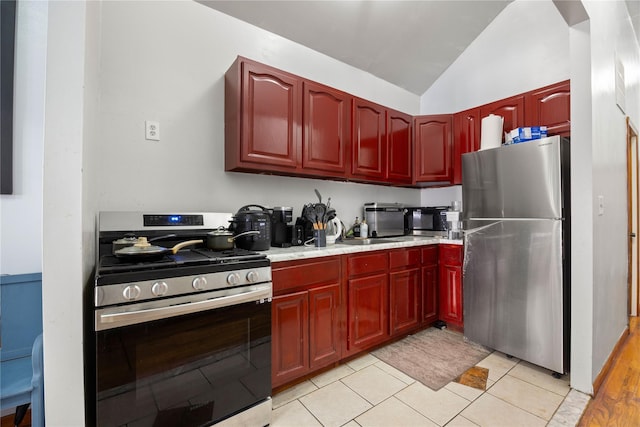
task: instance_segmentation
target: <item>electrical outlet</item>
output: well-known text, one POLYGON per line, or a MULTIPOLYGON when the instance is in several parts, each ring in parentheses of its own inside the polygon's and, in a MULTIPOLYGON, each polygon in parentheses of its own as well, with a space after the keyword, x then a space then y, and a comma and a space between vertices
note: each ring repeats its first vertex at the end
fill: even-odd
POLYGON ((603 195, 599 195, 598 198, 598 215, 600 216, 604 215, 604 197, 603 195))
POLYGON ((157 121, 151 121, 147 120, 146 122, 145 120, 145 138, 148 140, 159 141, 160 139, 160 133, 159 122, 157 121))

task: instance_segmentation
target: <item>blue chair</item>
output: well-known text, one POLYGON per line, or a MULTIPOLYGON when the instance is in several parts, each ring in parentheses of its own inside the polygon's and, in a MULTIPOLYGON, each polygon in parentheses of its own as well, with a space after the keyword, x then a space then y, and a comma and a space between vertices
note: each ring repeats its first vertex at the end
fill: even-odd
POLYGON ((22 357, 2 362, 0 374, 0 397, 1 409, 10 408, 16 408, 13 425, 18 426, 22 421, 30 404, 31 406, 31 427, 44 427, 44 398, 43 375, 43 339, 41 333, 34 341, 31 357, 22 357))

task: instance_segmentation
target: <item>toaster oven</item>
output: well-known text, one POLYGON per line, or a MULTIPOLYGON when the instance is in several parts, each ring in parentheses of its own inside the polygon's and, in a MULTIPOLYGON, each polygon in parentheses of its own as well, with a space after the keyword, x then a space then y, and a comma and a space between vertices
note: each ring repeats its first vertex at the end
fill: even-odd
POLYGON ((404 218, 404 229, 405 234, 412 235, 439 236, 447 236, 447 228, 446 213, 449 209, 449 206, 437 206, 435 207, 409 207, 405 209, 404 218))
POLYGON ((364 204, 364 216, 369 228, 369 235, 372 237, 383 237, 400 236, 404 235, 404 205, 397 203, 384 203, 374 202, 364 204))

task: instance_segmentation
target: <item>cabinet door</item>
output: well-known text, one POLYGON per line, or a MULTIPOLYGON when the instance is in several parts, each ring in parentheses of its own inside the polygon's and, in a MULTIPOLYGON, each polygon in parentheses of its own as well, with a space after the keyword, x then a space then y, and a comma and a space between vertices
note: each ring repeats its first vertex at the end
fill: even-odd
POLYGON ((481 119, 491 114, 502 116, 504 118, 503 127, 503 133, 502 140, 504 143, 504 132, 509 132, 515 128, 525 126, 525 95, 517 95, 515 96, 498 101, 480 107, 481 113, 481 119))
POLYGON ((334 284, 326 286, 314 288, 309 290, 310 317, 309 321, 310 347, 310 368, 315 369, 325 366, 340 359, 341 353, 339 312, 340 302, 340 284, 334 284))
POLYGON ((385 110, 382 106, 357 98, 353 100, 353 125, 352 148, 351 152, 352 156, 352 176, 364 180, 382 181, 385 179, 386 149, 385 110))
POLYGON ((303 86, 304 90, 302 163, 304 173, 319 171, 332 176, 345 177, 347 172, 347 164, 348 149, 350 145, 350 130, 351 96, 343 92, 316 83, 304 81, 303 86))
POLYGON ((301 81, 298 77, 239 56, 225 74, 225 170, 229 171, 297 173, 300 162, 299 156, 301 107, 301 81))
POLYGON ((526 110, 526 126, 547 126, 548 135, 553 135, 570 136, 570 81, 565 81, 533 91, 526 94, 527 101, 526 110))
POLYGON ((308 307, 307 292, 303 291, 273 298, 272 303, 272 387, 278 386, 307 373, 309 368, 308 307))
POLYGON ((434 115, 432 116, 420 116, 415 119, 414 126, 415 133, 414 144, 414 183, 423 182, 448 182, 452 180, 452 115, 434 115))
POLYGON ((412 116, 403 113, 391 110, 387 110, 387 180, 389 183, 412 184, 412 163, 413 158, 412 141, 412 116))
POLYGON ((454 114, 453 118, 454 128, 453 159, 453 184, 462 184, 462 169, 461 156, 466 153, 480 150, 480 108, 475 108, 454 114))
POLYGON ((388 336, 388 283, 386 274, 379 274, 355 279, 348 280, 348 352, 353 353, 367 349, 385 340, 388 336))
POLYGON ((390 331, 391 335, 398 335, 413 329, 418 326, 420 321, 419 304, 420 276, 420 268, 407 270, 390 273, 389 279, 390 319, 390 331))
POLYGON ((421 320, 422 324, 428 324, 433 322, 438 319, 438 267, 437 264, 428 266, 422 267, 421 300, 422 305, 421 320))
POLYGON ((439 314, 440 319, 458 326, 462 326, 462 277, 461 266, 440 265, 439 314))
POLYGON ((421 254, 422 264, 421 299, 421 320, 422 324, 429 324, 438 319, 438 277, 439 273, 438 266, 438 245, 432 245, 422 248, 421 254))
POLYGON ((439 318, 444 321, 458 327, 463 327, 462 272, 463 247, 458 245, 448 245, 444 244, 439 246, 439 318))

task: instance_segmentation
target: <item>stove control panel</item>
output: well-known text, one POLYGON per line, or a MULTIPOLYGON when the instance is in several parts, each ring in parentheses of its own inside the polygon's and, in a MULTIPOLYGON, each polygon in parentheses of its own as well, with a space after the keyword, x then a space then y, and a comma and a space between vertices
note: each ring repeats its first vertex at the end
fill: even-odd
POLYGON ((194 293, 241 286, 253 285, 257 283, 271 283, 271 266, 235 270, 231 272, 227 271, 189 276, 171 277, 160 280, 159 279, 130 283, 102 285, 95 288, 95 307, 99 307, 143 301, 152 300, 162 297, 185 295, 194 293))

